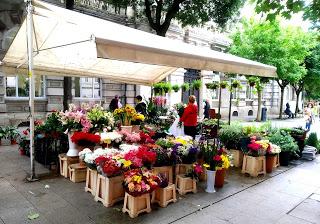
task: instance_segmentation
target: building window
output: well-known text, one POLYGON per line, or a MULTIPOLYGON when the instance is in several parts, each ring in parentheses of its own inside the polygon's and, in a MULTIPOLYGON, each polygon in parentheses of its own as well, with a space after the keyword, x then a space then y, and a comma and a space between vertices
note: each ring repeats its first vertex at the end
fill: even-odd
POLYGON ((247 85, 246 92, 246 99, 253 99, 253 87, 249 85, 247 85))
POLYGON ((75 89, 75 97, 80 98, 84 98, 93 99, 101 98, 101 84, 100 86, 101 80, 98 78, 81 78, 77 77, 74 79, 75 89))
MULTIPOLYGON (((6 97, 29 97, 29 77, 26 75, 18 75, 16 76, 10 76, 6 77, 6 97)), ((45 80, 44 76, 39 76, 35 75, 35 87, 34 85, 35 91, 35 97, 45 97, 45 85, 44 80, 45 80)))

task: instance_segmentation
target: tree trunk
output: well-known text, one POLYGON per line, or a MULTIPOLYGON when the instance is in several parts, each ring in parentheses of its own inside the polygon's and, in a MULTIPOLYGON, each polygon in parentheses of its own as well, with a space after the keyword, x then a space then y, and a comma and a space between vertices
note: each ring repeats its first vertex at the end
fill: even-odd
POLYGON ((281 93, 280 104, 279 119, 282 119, 283 109, 284 94, 285 87, 281 86, 280 89, 281 87, 281 93))
MULTIPOLYGON (((63 103, 63 111, 68 110, 69 106, 69 102, 70 104, 72 100, 72 78, 70 77, 64 77, 64 81, 63 86, 64 90, 63 103)), ((73 10, 74 6, 74 0, 67 0, 66 3, 66 9, 73 10)))
POLYGON ((262 90, 258 91, 257 90, 258 98, 258 107, 257 112, 256 121, 260 122, 261 121, 261 117, 262 101, 262 90))
POLYGON ((296 95, 297 99, 296 100, 295 112, 295 116, 296 118, 299 111, 299 98, 301 91, 296 91, 296 95))

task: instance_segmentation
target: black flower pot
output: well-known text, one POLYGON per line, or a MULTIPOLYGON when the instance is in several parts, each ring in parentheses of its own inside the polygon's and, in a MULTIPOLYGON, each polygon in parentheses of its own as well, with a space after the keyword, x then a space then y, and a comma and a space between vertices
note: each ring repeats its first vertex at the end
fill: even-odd
POLYGON ((280 161, 280 165, 283 166, 288 166, 289 164, 290 156, 290 152, 280 152, 279 159, 280 161))

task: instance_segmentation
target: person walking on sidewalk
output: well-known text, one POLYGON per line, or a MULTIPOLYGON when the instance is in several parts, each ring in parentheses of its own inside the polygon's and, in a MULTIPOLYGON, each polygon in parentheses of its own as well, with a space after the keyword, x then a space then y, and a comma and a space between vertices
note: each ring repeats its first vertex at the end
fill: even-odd
POLYGON ((310 131, 311 126, 313 119, 313 110, 312 112, 313 105, 312 103, 308 103, 307 106, 304 111, 305 115, 304 117, 306 122, 306 131, 310 131))
POLYGON ((190 95, 192 96, 189 96, 189 102, 187 106, 184 110, 182 117, 180 118, 180 122, 183 122, 184 127, 184 131, 185 135, 189 135, 190 136, 194 139, 197 133, 196 130, 197 124, 198 108, 196 104, 196 98, 194 95, 190 95))

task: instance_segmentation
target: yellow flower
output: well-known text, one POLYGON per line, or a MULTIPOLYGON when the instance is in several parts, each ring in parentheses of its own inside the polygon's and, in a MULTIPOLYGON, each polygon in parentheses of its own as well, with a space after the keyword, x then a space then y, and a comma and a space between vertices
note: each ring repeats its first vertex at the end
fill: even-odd
POLYGON ((203 164, 203 167, 206 168, 210 168, 210 165, 208 164, 203 164))
POLYGON ((224 155, 221 155, 221 158, 223 163, 221 168, 228 169, 230 166, 230 162, 228 156, 224 155))
POLYGON ((124 160, 123 163, 123 167, 125 168, 129 167, 132 163, 130 160, 124 160))
POLYGON ((142 178, 143 177, 135 175, 134 177, 133 175, 133 181, 137 181, 135 182, 140 183, 142 178))
POLYGON ((187 144, 187 141, 183 139, 178 139, 180 138, 176 139, 177 144, 178 143, 182 143, 180 144, 185 145, 187 144))
POLYGON ((111 139, 105 139, 104 142, 106 144, 111 144, 111 139))

